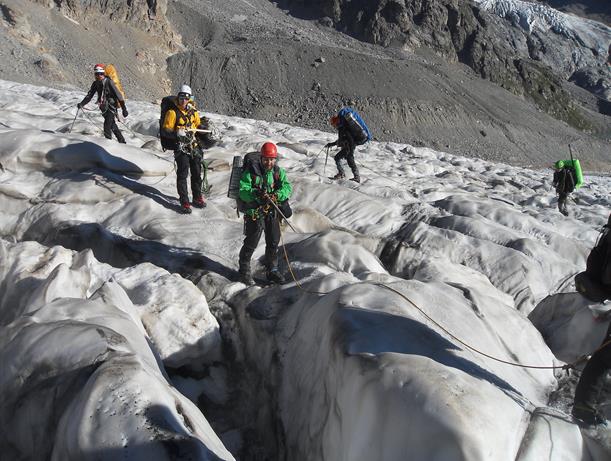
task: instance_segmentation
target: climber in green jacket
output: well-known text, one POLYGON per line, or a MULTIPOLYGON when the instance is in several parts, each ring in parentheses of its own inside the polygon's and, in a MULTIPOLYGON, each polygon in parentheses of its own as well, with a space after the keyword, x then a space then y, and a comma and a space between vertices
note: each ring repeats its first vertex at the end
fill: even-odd
POLYGON ((572 159, 570 160, 559 160, 554 165, 553 185, 558 195, 558 209, 563 215, 568 216, 567 201, 569 194, 583 185, 583 175, 580 164, 579 159, 572 159))
POLYGON ((271 202, 279 206, 287 201, 292 192, 292 188, 287 179, 285 170, 276 165, 277 155, 277 146, 269 141, 262 145, 260 160, 255 160, 246 165, 240 180, 239 195, 245 206, 244 218, 245 222, 244 229, 245 236, 244 243, 239 255, 239 266, 240 280, 247 285, 253 285, 254 281, 251 273, 250 260, 264 231, 266 240, 265 261, 267 279, 272 283, 284 283, 284 278, 278 269, 278 246, 280 238, 280 217, 275 207, 271 202))

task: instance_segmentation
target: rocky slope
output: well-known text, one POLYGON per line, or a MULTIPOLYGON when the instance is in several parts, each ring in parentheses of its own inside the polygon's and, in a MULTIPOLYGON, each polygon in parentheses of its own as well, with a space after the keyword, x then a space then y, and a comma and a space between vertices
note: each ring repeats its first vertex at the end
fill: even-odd
MULTIPOLYGON (((168 62, 173 81, 189 81, 200 96, 205 107, 217 111, 326 129, 328 116, 342 104, 351 104, 363 111, 371 125, 377 139, 402 140, 418 145, 431 145, 454 152, 539 166, 566 151, 568 142, 583 139, 579 154, 600 159, 595 168, 610 162, 605 139, 611 138, 608 119, 597 112, 596 97, 571 84, 571 93, 563 90, 565 83, 542 64, 529 59, 501 62, 504 52, 498 51, 499 58, 473 52, 472 61, 481 64, 481 72, 504 77, 505 84, 513 93, 481 79, 468 68, 454 61, 458 60, 456 49, 443 55, 441 43, 446 43, 440 34, 431 34, 429 42, 413 46, 411 51, 395 46, 382 47, 355 40, 328 27, 334 24, 343 31, 338 22, 322 14, 330 13, 323 8, 328 2, 308 3, 306 10, 291 6, 286 12, 306 19, 291 19, 265 1, 251 1, 252 9, 239 5, 234 11, 215 2, 203 4, 186 0, 174 3, 169 12, 172 22, 176 24, 187 17, 190 24, 206 21, 214 26, 204 39, 183 37, 190 51, 174 55, 168 62), (532 98, 549 113, 603 138, 597 140, 547 115, 515 95, 526 81, 532 98), (575 99, 575 94, 590 107, 583 109, 575 99)), ((509 28, 505 21, 493 15, 474 9, 490 22, 509 28)), ((471 49, 489 50, 498 38, 492 37, 490 43, 482 39, 471 49)), ((358 9, 363 3, 341 4, 347 8, 358 9)), ((385 29, 383 44, 393 44, 385 29)), ((386 2, 371 2, 362 7, 380 6, 386 2)), ((431 30, 443 29, 439 23, 431 24, 431 30)), ((483 34, 490 34, 475 20, 483 34)), ((180 31, 188 29, 186 20, 180 31)))
MULTIPOLYGON (((311 4, 302 0, 284 0, 282 4, 298 15, 329 17, 335 27, 360 39, 384 46, 392 46, 410 49, 429 47, 448 60, 465 63, 481 76, 518 95, 524 95, 549 114, 579 128, 584 128, 587 124, 578 113, 571 96, 563 87, 562 81, 571 78, 579 85, 596 93, 607 102, 611 100, 611 72, 606 65, 608 44, 611 39, 611 28, 590 23, 587 28, 571 22, 570 18, 544 6, 515 0, 476 0, 472 2, 453 0, 417 0, 409 2, 393 0, 383 0, 376 2, 343 2, 339 0, 322 0, 311 4), (603 80, 598 86, 593 82, 603 80), (546 95, 550 90, 554 95, 546 95)), ((609 110, 608 105, 602 105, 601 111, 609 110)))
POLYGON ((165 60, 168 55, 180 49, 180 38, 172 29, 166 18, 167 0, 138 0, 127 2, 116 0, 73 1, 55 0, 1 0, 0 5, 0 79, 46 85, 51 84, 67 88, 78 88, 87 89, 91 83, 93 65, 99 62, 116 64, 128 98, 153 99, 160 96, 170 85, 166 75, 165 60))

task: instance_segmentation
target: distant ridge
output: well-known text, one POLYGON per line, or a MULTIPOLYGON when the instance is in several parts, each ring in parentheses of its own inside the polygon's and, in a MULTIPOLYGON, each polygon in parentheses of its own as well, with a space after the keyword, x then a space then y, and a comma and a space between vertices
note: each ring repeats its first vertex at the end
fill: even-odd
POLYGON ((600 0, 580 0, 576 1, 572 0, 535 0, 535 1, 546 4, 565 13, 571 13, 581 17, 601 22, 611 27, 611 2, 600 0))

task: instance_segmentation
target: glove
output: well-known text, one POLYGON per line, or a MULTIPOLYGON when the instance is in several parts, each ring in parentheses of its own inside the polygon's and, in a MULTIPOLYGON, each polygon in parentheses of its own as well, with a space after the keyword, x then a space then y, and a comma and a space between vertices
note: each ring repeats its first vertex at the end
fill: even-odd
POLYGON ((179 128, 176 133, 176 134, 179 139, 181 138, 185 138, 186 136, 186 130, 182 128, 179 128))
POLYGON ((124 117, 126 118, 128 115, 128 111, 125 106, 124 108, 123 106, 122 111, 123 118, 124 117))
POLYGON ((268 198, 275 203, 279 202, 278 201, 278 198, 276 193, 273 193, 268 195, 268 198))
POLYGON ((78 104, 77 102, 77 109, 79 109, 79 110, 83 108, 83 104, 79 102, 78 104))
POLYGON ((330 142, 329 144, 328 142, 325 146, 325 148, 327 148, 335 146, 335 142, 330 142))

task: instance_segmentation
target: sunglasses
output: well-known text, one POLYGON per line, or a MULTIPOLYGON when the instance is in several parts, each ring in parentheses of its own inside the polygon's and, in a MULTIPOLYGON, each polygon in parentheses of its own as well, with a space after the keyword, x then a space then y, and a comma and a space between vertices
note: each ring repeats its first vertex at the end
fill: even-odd
POLYGON ((93 74, 96 76, 102 76, 106 75, 102 72, 97 72, 93 74))

